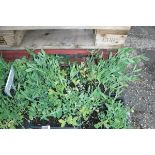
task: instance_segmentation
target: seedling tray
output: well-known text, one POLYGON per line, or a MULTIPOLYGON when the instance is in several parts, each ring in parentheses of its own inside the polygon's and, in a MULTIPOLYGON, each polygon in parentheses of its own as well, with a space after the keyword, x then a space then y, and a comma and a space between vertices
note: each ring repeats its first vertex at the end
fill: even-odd
MULTIPOLYGON (((50 123, 48 123, 42 122, 44 123, 39 122, 37 126, 37 123, 35 123, 35 124, 31 122, 26 124, 25 128, 30 129, 95 129, 94 126, 94 124, 98 122, 99 120, 97 114, 97 112, 95 111, 91 114, 90 118, 86 121, 81 126, 77 127, 70 126, 66 127, 63 128, 59 126, 56 126, 52 125, 51 127, 50 123)), ((99 109, 99 111, 103 111, 105 114, 106 116, 107 112, 107 108, 105 104, 104 103, 102 104, 101 105, 99 109)), ((124 99, 121 95, 121 97, 119 97, 115 100, 122 102, 120 103, 124 104, 124 99)), ((112 96, 110 97, 114 97, 117 95, 114 93, 110 95, 112 96)), ((53 123, 53 122, 49 120, 49 122, 53 123)))
MULTIPOLYGON (((31 52, 30 50, 31 56, 27 53, 24 53, 19 56, 19 51, 9 60, 7 58, 7 52, 12 56, 13 52, 9 51, 5 52, 6 51, 1 52, 2 56, 6 58, 5 60, 11 61, 25 56, 31 61, 27 61, 26 59, 17 60, 13 64, 17 72, 19 67, 24 68, 22 71, 22 74, 16 74, 16 80, 15 84, 18 89, 16 90, 21 90, 20 94, 16 93, 15 97, 10 100, 10 103, 19 104, 26 101, 26 105, 30 105, 24 109, 26 109, 22 115, 22 119, 21 123, 17 124, 16 128, 23 128, 42 129, 47 127, 51 129, 62 128, 65 126, 65 128, 73 128, 80 125, 81 126, 77 128, 87 129, 102 128, 113 128, 113 126, 100 125, 96 127, 100 119, 104 119, 106 116, 112 118, 111 122, 115 116, 113 113, 109 115, 109 109, 113 106, 113 112, 116 106, 122 106, 121 101, 123 104, 124 100, 122 96, 116 96, 116 91, 118 95, 119 94, 116 89, 114 89, 117 85, 120 90, 122 87, 121 83, 116 83, 117 79, 115 80, 110 80, 106 83, 102 82, 103 77, 108 78, 109 71, 111 71, 109 75, 115 75, 114 73, 116 72, 116 78, 119 69, 119 65, 113 72, 114 66, 118 66, 114 61, 113 66, 108 62, 112 62, 114 60, 118 61, 119 57, 112 57, 112 59, 106 61, 102 61, 98 56, 94 57, 95 53, 89 57, 92 52, 87 50, 75 51, 69 50, 65 51, 59 50, 46 50, 38 55, 34 55, 32 50, 31 52), (56 82, 61 83, 58 79, 61 75, 65 77, 60 80, 65 80, 65 84, 59 86, 56 82), (76 111, 74 113, 74 110, 64 107, 65 103, 67 106, 69 102, 72 104, 73 102, 73 107, 76 111), (63 55, 63 57, 49 57, 44 53, 52 54, 63 55), (22 85, 25 81, 24 79, 28 77, 29 74, 31 80, 27 82, 30 85, 22 85), (62 63, 67 60, 72 62, 77 61, 78 63, 88 61, 79 65, 76 63, 75 64, 69 63, 62 63), (42 67, 33 66, 33 61, 37 64, 46 64, 40 66, 42 67), (86 102, 88 105, 92 105, 91 109, 85 107, 86 102), (99 68, 92 70, 93 64, 99 68), (32 111, 35 111, 35 107, 37 107, 37 115, 32 111), (35 82, 37 76, 41 77, 38 81, 35 82), (74 102, 81 105, 74 107, 74 102), (109 87, 111 83, 115 85, 115 87, 109 87), (41 76, 41 75, 46 72, 49 74, 41 76), (22 79, 20 83, 18 84, 18 79, 22 79), (60 103, 59 109, 55 109, 60 103), (36 70, 36 75, 29 73, 31 72, 35 73, 36 70), (57 63, 52 63, 58 59, 57 63), (56 67, 52 70, 51 66, 56 67), (78 70, 78 66, 82 67, 78 70), (116 105, 114 101, 118 101, 116 105), (32 105, 32 109, 28 108, 32 105), (85 80, 81 80, 81 76, 83 79, 85 80), (61 92, 61 87, 63 89, 61 92), (109 70, 109 66, 111 67, 109 70), (75 70, 76 66, 77 70, 75 70), (60 75, 57 73, 61 73, 60 75), (80 80, 76 80, 79 78, 80 80), (40 103, 40 107, 38 106, 40 103), (66 109, 70 109, 67 111, 66 109)), ((105 50, 99 50, 103 57, 103 59, 109 59, 109 51, 105 50)), ((126 118, 125 110, 117 117, 126 118)), ((112 51, 112 56, 118 55, 116 51, 112 51)), ((37 54, 41 51, 40 50, 33 51, 37 54)), ((120 128, 124 127, 121 123, 120 128)), ((121 60, 123 58, 120 56, 121 60)))

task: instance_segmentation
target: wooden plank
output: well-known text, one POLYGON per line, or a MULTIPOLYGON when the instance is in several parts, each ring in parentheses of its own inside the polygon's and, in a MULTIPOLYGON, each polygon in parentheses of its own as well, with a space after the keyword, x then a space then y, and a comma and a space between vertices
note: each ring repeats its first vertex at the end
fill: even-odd
POLYGON ((118 27, 118 26, 113 27, 109 26, 111 27, 102 27, 102 29, 96 29, 96 32, 94 33, 99 34, 114 34, 123 35, 127 35, 131 27, 129 26, 122 26, 118 27))
POLYGON ((56 49, 73 49, 77 48, 78 49, 81 47, 85 47, 94 46, 94 34, 92 30, 73 30, 69 29, 65 30, 59 30, 55 29, 53 30, 37 30, 27 31, 23 40, 23 41, 19 47, 24 48, 24 47, 37 49, 44 48, 51 49, 49 48, 56 49))
POLYGON ((123 35, 127 35, 129 31, 130 30, 123 29, 125 30, 121 30, 107 29, 97 29, 96 32, 98 34, 104 34, 102 35, 106 34, 110 34, 123 35))
POLYGON ((113 30, 118 29, 116 30, 123 29, 127 29, 130 27, 128 26, 0 26, 0 30, 37 30, 52 29, 111 29, 113 30))
POLYGON ((129 31, 131 27, 132 26, 102 26, 101 29, 106 30, 128 30, 129 31))

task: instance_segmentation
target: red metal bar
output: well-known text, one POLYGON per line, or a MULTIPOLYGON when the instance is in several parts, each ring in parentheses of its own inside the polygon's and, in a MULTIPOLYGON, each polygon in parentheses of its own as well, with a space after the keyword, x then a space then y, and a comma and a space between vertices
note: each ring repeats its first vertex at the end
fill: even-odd
MULTIPOLYGON (((22 58, 24 56, 26 56, 28 59, 30 56, 26 50, 0 50, 0 55, 7 61, 14 61, 15 59, 22 58)), ((54 54, 69 55, 84 55, 86 56, 90 54, 90 51, 88 50, 72 49, 74 50, 68 49, 69 50, 63 49, 45 49, 44 51, 48 54, 54 54)), ((108 59, 109 58, 109 54, 108 50, 100 50, 100 53, 101 51, 104 59, 108 59)), ((34 51, 36 54, 40 52, 40 50, 36 50, 34 51)), ((117 54, 116 53, 116 51, 113 51, 113 55, 117 54)), ((80 62, 80 57, 79 60, 80 62)))

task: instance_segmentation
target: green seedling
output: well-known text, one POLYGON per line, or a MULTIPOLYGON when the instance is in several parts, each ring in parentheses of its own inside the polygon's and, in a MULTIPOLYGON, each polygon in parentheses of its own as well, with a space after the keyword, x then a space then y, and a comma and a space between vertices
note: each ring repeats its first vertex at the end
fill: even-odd
POLYGON ((110 57, 107 61, 103 59, 99 52, 94 52, 88 57, 86 62, 79 64, 75 62, 71 64, 68 60, 66 66, 62 68, 64 58, 60 56, 48 55, 42 50, 39 54, 34 54, 33 50, 28 50, 32 57, 31 61, 25 58, 15 60, 15 61, 8 65, 4 60, 0 59, 0 92, 1 90, 0 99, 0 128, 24 128, 25 126, 24 122, 32 122, 36 120, 40 122, 45 121, 53 123, 51 120, 57 120, 57 121, 61 127, 65 127, 69 126, 76 127, 84 126, 92 117, 93 113, 97 112, 95 117, 98 118, 98 122, 94 123, 94 128, 128 128, 128 111, 126 107, 122 105, 122 103, 117 101, 117 99, 122 93, 122 89, 127 86, 130 81, 136 80, 140 71, 137 64, 142 60, 146 60, 145 56, 137 56, 133 57, 129 55, 133 50, 129 48, 120 48, 114 58, 110 53, 110 57), (9 73, 10 64, 14 66, 15 73, 14 80, 14 84, 16 88, 16 93, 14 97, 10 98, 2 94, 2 90, 5 84, 5 80, 9 73), (106 106, 106 110, 102 109, 103 102, 106 106), (130 66, 131 64, 130 71, 127 70, 129 64, 130 66), (111 95, 115 92, 115 98, 111 95), (94 62, 98 59, 97 63, 94 62))

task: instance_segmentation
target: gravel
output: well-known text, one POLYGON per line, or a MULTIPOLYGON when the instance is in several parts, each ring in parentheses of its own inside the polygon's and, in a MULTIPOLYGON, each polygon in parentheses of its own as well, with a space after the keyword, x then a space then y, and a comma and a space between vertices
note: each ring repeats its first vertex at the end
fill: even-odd
POLYGON ((132 27, 132 28, 127 39, 125 46, 128 46, 134 48, 134 55, 143 54, 150 59, 146 62, 141 62, 139 66, 142 69, 140 73, 140 79, 137 81, 130 83, 128 88, 125 90, 124 94, 125 104, 134 110, 133 111, 130 115, 131 115, 131 120, 133 128, 138 128, 142 129, 155 128, 155 27, 132 27))

